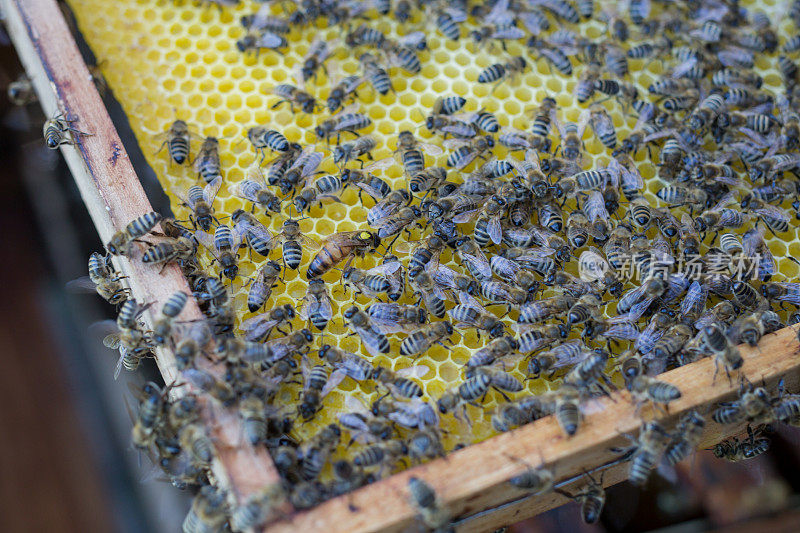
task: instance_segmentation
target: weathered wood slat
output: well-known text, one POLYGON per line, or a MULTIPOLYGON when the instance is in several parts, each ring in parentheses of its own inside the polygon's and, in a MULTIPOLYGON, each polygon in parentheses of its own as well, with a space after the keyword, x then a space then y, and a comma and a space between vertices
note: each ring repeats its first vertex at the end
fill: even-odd
MULTIPOLYGON (((124 228, 129 221, 152 209, 126 152, 55 0, 0 0, 7 28, 46 115, 52 117, 61 114, 76 121, 71 126, 90 135, 76 135, 76 145, 61 148, 90 215, 103 242, 107 242, 115 231, 124 228)), ((239 420, 235 413, 212 407, 211 402, 205 402, 204 417, 208 431, 217 448, 218 456, 212 469, 221 486, 228 488, 234 501, 240 501, 264 486, 278 482, 279 477, 267 452, 263 447, 257 450, 242 442, 239 420)), ((191 292, 179 268, 173 264, 163 269, 146 265, 138 260, 117 259, 117 264, 127 278, 134 295, 139 301, 152 303, 151 309, 158 310, 165 299, 176 291, 191 292)), ((156 359, 165 381, 170 384, 178 378, 172 353, 167 350, 158 350, 156 359)), ((191 298, 181 317, 184 321, 202 317, 202 313, 191 298)), ((220 374, 221 369, 215 369, 205 362, 199 362, 210 371, 220 374)), ((178 395, 190 387, 174 389, 178 395)))
MULTIPOLYGON (((510 486, 507 481, 524 470, 527 464, 536 467, 543 461, 553 469, 558 480, 569 479, 614 460, 617 455, 610 448, 629 445, 622 433, 637 436, 642 417, 649 419, 656 413, 652 408, 644 407, 638 415, 626 390, 600 401, 605 409, 586 418, 575 436, 566 438, 553 418, 549 417, 455 452, 446 457, 401 473, 270 526, 270 533, 311 530, 324 527, 326 531, 366 532, 373 531, 402 531, 414 525, 415 513, 408 501, 407 485, 409 477, 416 476, 428 482, 452 512, 459 532, 482 532, 513 523, 566 503, 567 498, 553 493, 527 498, 525 492, 510 486)), ((739 384, 734 374, 730 383, 723 370, 714 378, 714 361, 708 358, 663 374, 658 378, 680 387, 683 397, 670 404, 669 416, 658 415, 669 429, 682 414, 694 408, 705 415, 707 423, 701 447, 708 447, 743 430, 742 426, 719 426, 711 420, 710 414, 717 402, 727 400, 736 394, 739 384)), ((794 390, 800 382, 800 353, 795 330, 790 327, 765 337, 757 348, 740 347, 744 359, 743 375, 755 383, 764 380, 773 391, 779 379, 785 378, 787 386, 794 390)), ((609 469, 603 481, 606 486, 626 479, 627 463, 609 469)))

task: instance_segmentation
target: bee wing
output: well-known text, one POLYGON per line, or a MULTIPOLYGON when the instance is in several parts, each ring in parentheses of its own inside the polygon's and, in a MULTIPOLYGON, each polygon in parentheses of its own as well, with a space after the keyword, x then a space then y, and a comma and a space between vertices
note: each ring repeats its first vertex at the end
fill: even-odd
POLYGON ((590 222, 593 222, 597 220, 607 220, 609 217, 602 194, 596 190, 591 190, 583 205, 583 210, 590 222))
POLYGON ((741 240, 743 249, 742 254, 747 257, 751 257, 758 253, 760 247, 763 242, 763 230, 760 226, 749 230, 744 233, 741 240))
POLYGON ((582 139, 584 133, 587 125, 588 125, 592 118, 592 112, 587 108, 582 111, 579 116, 577 126, 577 133, 578 139, 582 139))
POLYGON ((430 369, 427 365, 417 365, 395 371, 395 375, 399 376, 399 377, 420 379, 428 373, 430 369))
POLYGON ((314 173, 324 159, 324 154, 321 152, 313 152, 305 160, 301 172, 301 177, 307 177, 314 173))
POLYGON ((398 38, 398 42, 403 46, 406 46, 415 49, 422 49, 427 48, 426 34, 422 31, 412 31, 406 35, 398 38))
POLYGON ((528 11, 522 11, 517 14, 519 19, 525 27, 532 35, 537 36, 544 30, 547 29, 542 22, 544 18, 538 17, 535 13, 528 11))
MULTIPOLYGON (((453 221, 457 223, 466 223, 470 221, 473 216, 477 213, 479 209, 475 209, 471 210, 462 212, 453 217, 453 221)), ((460 168, 462 167, 457 167, 460 168)))
POLYGON ((259 339, 269 332, 278 322, 278 320, 272 319, 269 318, 269 312, 266 312, 246 320, 242 322, 240 328, 245 334, 245 338, 249 341, 255 341, 259 339))
POLYGON ((520 265, 516 263, 498 255, 494 255, 490 261, 491 269, 502 279, 509 281, 513 280, 515 276, 521 269, 520 265))
POLYGON ((207 390, 215 384, 216 378, 207 372, 206 371, 194 368, 189 368, 182 371, 182 376, 191 384, 202 390, 207 390))
POLYGON ((499 244, 502 240, 502 228, 501 223, 499 217, 493 217, 488 220, 487 229, 488 233, 491 239, 495 244, 499 244))
POLYGON ((444 148, 451 149, 449 150, 454 150, 469 143, 469 140, 461 139, 454 139, 453 138, 444 140, 442 144, 444 148))
MULTIPOLYGON (((367 184, 363 182, 359 182, 355 184, 370 196, 376 201, 378 201, 384 198, 384 194, 378 189, 367 184)), ((374 206, 369 210, 375 209, 379 205, 385 205, 380 203, 380 202, 374 206)), ((399 204, 397 207, 399 208, 399 204)))
POLYGON ((200 230, 195 230, 195 237, 200 243, 210 251, 214 252, 214 236, 204 231, 200 230))
POLYGON ((357 413, 369 415, 370 412, 363 402, 356 397, 352 395, 346 395, 344 402, 344 406, 347 411, 351 413, 357 413))
POLYGON ((306 235, 301 234, 296 238, 301 244, 307 248, 314 250, 317 250, 321 248, 321 244, 314 239, 306 235))
POLYGON ((284 47, 286 43, 285 39, 279 35, 268 31, 265 31, 256 41, 255 45, 259 48, 266 48, 275 49, 284 47))
POLYGON ((458 298, 461 305, 471 308, 481 313, 486 313, 486 310, 478 300, 469 294, 463 291, 458 293, 458 298))
POLYGON ((204 187, 203 192, 203 196, 206 201, 209 205, 212 204, 221 186, 222 182, 222 177, 218 175, 210 182, 204 187))
POLYGON ((789 222, 790 218, 785 211, 778 207, 772 205, 766 204, 753 211, 762 216, 771 218, 785 222, 789 222))
MULTIPOLYGON (((462 261, 469 264, 481 274, 484 278, 489 279, 492 275, 491 267, 488 261, 485 257, 480 257, 462 252, 461 257, 462 261)), ((481 255, 483 254, 479 251, 481 255)))
POLYGON ((800 283, 794 282, 778 282, 774 283, 785 289, 785 294, 778 299, 790 303, 794 305, 800 305, 800 283))
POLYGON ((241 226, 237 224, 234 228, 238 234, 242 237, 252 238, 255 237, 260 239, 267 243, 271 250, 278 246, 275 237, 263 224, 258 223, 256 224, 245 224, 241 226))
POLYGON ((376 170, 384 170, 390 168, 394 163, 394 157, 388 157, 374 162, 366 166, 363 170, 371 173, 376 170))
POLYGON ((95 284, 88 276, 85 276, 72 280, 66 283, 66 288, 69 292, 76 293, 94 293, 96 288, 95 284))
POLYGON ((115 366, 114 379, 117 380, 121 372, 123 366, 123 362, 127 354, 127 350, 124 346, 120 345, 118 347, 119 353, 119 357, 115 366))
POLYGON ((638 328, 635 323, 628 321, 624 321, 614 324, 601 335, 606 338, 612 338, 622 340, 633 341, 638 337, 640 333, 638 328))
POLYGON ((437 157, 444 153, 441 147, 432 144, 421 142, 417 143, 418 148, 427 154, 433 157, 437 157))
POLYGON ((684 61, 675 67, 670 75, 673 78, 681 78, 693 68, 697 63, 697 57, 691 57, 684 61))
POLYGON ((380 264, 374 267, 367 272, 372 273, 381 274, 387 277, 390 276, 402 268, 403 264, 399 261, 391 261, 389 262, 380 264))
POLYGON ((693 308, 702 310, 705 306, 708 291, 706 287, 705 287, 695 280, 689 287, 686 295, 681 303, 680 310, 681 315, 685 315, 691 312, 693 308))
POLYGON ((345 371, 340 369, 335 369, 331 374, 327 382, 324 386, 320 393, 321 398, 323 398, 339 385, 344 379, 347 375, 345 371))

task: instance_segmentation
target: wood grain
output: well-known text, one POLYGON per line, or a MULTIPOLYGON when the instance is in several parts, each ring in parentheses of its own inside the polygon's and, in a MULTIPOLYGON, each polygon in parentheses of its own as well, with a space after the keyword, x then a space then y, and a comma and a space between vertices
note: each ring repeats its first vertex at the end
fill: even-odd
MULTIPOLYGON (((114 232, 125 227, 129 221, 152 210, 123 145, 97 91, 55 0, 0 0, 9 33, 27 73, 32 81, 45 114, 50 117, 62 114, 71 120, 73 127, 91 135, 75 135, 76 143, 61 148, 90 215, 103 242, 107 242, 114 232)), ((204 398, 203 414, 207 429, 217 449, 217 457, 211 469, 221 487, 228 489, 234 505, 267 485, 279 482, 279 476, 267 452, 263 447, 256 449, 242 442, 239 419, 236 413, 213 406, 212 401, 204 398)), ((191 292, 184 277, 176 265, 170 265, 163 269, 146 265, 139 261, 142 249, 133 261, 117 257, 117 266, 126 276, 134 295, 139 301, 152 303, 151 309, 158 310, 165 299, 176 291, 191 292)), ((156 360, 166 383, 171 383, 178 378, 173 355, 169 350, 161 349, 156 353, 156 360)), ((202 317, 202 313, 191 298, 180 317, 183 321, 202 317)), ((223 371, 202 360, 198 365, 219 376, 223 371)), ((174 394, 185 394, 191 387, 173 388, 174 394)), ((152 321, 152 316, 146 312, 145 318, 152 321)))
MULTIPOLYGON (((511 477, 520 473, 529 465, 538 466, 543 461, 554 470, 557 480, 573 478, 600 465, 610 462, 618 456, 610 448, 627 446, 628 442, 622 434, 637 435, 642 418, 649 419, 658 413, 649 408, 642 409, 638 416, 626 390, 601 401, 603 411, 586 417, 577 434, 570 438, 564 436, 552 416, 450 454, 446 457, 398 474, 350 494, 327 502, 314 509, 273 524, 267 529, 272 533, 320 529, 352 533, 378 531, 403 531, 415 525, 415 512, 408 502, 407 483, 411 476, 422 478, 432 486, 456 519, 458 532, 486 531, 524 519, 565 503, 567 499, 555 493, 532 497, 506 483, 511 477)), ((695 409, 705 416, 707 424, 701 447, 708 447, 743 430, 742 426, 720 426, 711 421, 710 414, 717 402, 729 399, 737 393, 739 385, 734 374, 730 382, 722 371, 714 381, 714 361, 707 358, 663 374, 658 378, 676 385, 682 390, 682 398, 670 404, 669 415, 658 415, 669 429, 684 412, 695 409)), ((785 378, 787 386, 794 390, 800 382, 800 362, 796 332, 792 327, 764 337, 756 349, 740 346, 745 362, 742 374, 755 383, 763 381, 773 390, 779 378, 785 378)), ((627 473, 627 463, 609 469, 603 481, 606 486, 624 480, 627 473)))

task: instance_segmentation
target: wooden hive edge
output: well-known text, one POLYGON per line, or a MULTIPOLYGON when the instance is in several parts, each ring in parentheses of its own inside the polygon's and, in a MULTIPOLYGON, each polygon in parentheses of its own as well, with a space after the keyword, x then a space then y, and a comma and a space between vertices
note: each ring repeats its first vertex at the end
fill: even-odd
MULTIPOLYGON (((535 467, 544 463, 554 471, 559 484, 576 482, 587 471, 618 462, 619 455, 610 448, 628 446, 629 442, 622 434, 637 435, 642 419, 656 418, 670 428, 681 415, 691 410, 697 410, 706 417, 706 428, 699 448, 706 448, 743 431, 742 425, 722 426, 712 422, 710 415, 716 403, 732 398, 739 390, 738 375, 732 373, 730 382, 722 370, 714 380, 714 360, 707 358, 662 374, 659 379, 678 386, 683 396, 671 404, 667 415, 646 406, 637 414, 627 391, 618 391, 600 401, 602 410, 585 418, 576 435, 566 438, 552 416, 454 452, 445 457, 405 471, 272 524, 266 529, 271 533, 317 530, 349 532, 406 531, 418 525, 414 510, 409 502, 407 486, 410 476, 421 478, 433 487, 454 518, 457 532, 488 531, 535 515, 568 502, 566 498, 555 493, 533 496, 508 484, 510 478, 523 472, 529 465, 535 467)), ((741 375, 755 383, 765 382, 772 391, 781 378, 791 390, 800 385, 800 352, 795 329, 788 327, 763 338, 758 347, 739 346, 745 361, 741 375)), ((602 483, 608 486, 627 479, 628 463, 620 463, 608 468, 602 483)))
MULTIPOLYGON (((61 114, 74 121, 73 127, 92 135, 75 135, 75 144, 60 147, 100 237, 103 243, 133 219, 152 210, 123 145, 100 97, 61 12, 55 0, 0 0, 6 26, 28 76, 32 82, 45 115, 51 117, 61 114)), ((212 466, 212 473, 218 485, 228 491, 232 505, 239 504, 264 487, 281 482, 266 448, 256 449, 243 441, 240 421, 236 412, 220 408, 206 396, 201 394, 202 418, 209 435, 215 444, 217 455, 212 466)), ((127 279, 134 296, 140 301, 152 304, 151 309, 158 310, 167 297, 177 291, 192 293, 177 264, 163 268, 145 265, 140 261, 117 257, 114 262, 127 279)), ((179 377, 171 350, 158 349, 155 359, 166 383, 175 382, 179 377)), ((180 318, 184 320, 203 319, 202 314, 194 299, 190 298, 180 318)), ((220 377, 224 369, 205 360, 197 362, 200 367, 220 377)), ((198 391, 189 386, 171 389, 177 395, 198 391)), ((146 311, 145 318, 150 325, 154 316, 146 311)))

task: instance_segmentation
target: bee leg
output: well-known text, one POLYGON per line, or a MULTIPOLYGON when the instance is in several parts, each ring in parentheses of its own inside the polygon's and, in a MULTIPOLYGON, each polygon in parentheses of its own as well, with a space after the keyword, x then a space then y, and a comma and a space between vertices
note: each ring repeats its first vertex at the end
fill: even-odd
POLYGON ((510 402, 511 401, 509 397, 500 389, 496 387, 492 387, 508 402, 510 402))

